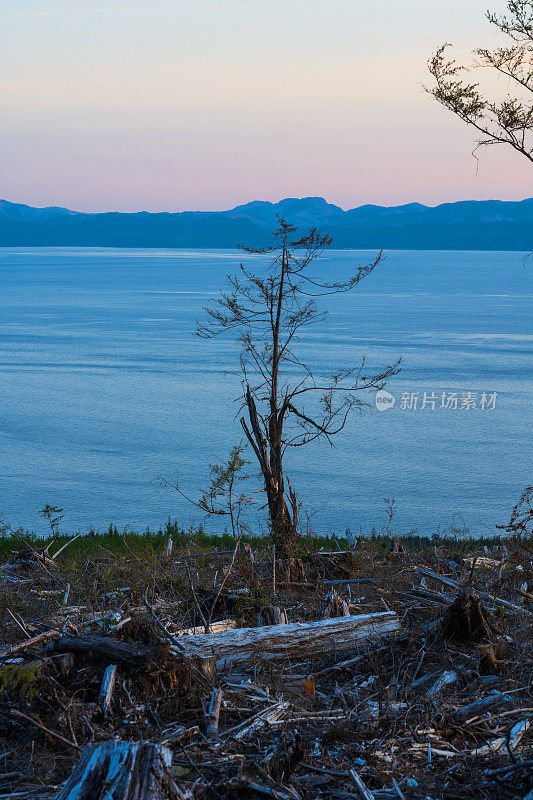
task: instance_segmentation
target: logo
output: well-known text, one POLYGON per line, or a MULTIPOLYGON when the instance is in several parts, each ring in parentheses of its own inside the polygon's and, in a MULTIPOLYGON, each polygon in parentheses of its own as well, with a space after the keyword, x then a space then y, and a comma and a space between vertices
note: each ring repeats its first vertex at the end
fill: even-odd
POLYGON ((390 409, 395 405, 396 399, 393 395, 388 392, 384 390, 380 390, 376 392, 375 401, 376 407, 378 411, 386 411, 390 409))

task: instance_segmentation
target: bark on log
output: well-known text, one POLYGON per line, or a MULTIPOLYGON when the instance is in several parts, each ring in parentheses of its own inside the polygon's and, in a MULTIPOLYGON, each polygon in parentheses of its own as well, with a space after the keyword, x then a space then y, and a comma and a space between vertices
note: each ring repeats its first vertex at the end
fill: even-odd
POLYGON ((300 658, 322 656, 356 649, 361 643, 373 641, 388 635, 393 635, 400 630, 400 623, 396 612, 388 611, 318 621, 309 623, 294 623, 254 628, 243 628, 216 634, 206 634, 180 639, 181 653, 175 653, 191 659, 214 658, 218 667, 244 662, 257 654, 264 658, 273 660, 285 657, 300 658))
POLYGON ((139 666, 145 663, 153 653, 152 648, 146 645, 127 643, 103 636, 81 635, 83 636, 65 636, 53 643, 53 651, 60 653, 68 652, 81 653, 88 653, 102 658, 110 663, 119 663, 129 666, 139 666))
POLYGON ((170 770, 172 755, 167 748, 147 743, 109 741, 104 743, 92 744, 85 747, 79 761, 67 782, 56 796, 55 800, 122 800, 185 800, 192 797, 189 791, 181 788, 174 782, 170 770))

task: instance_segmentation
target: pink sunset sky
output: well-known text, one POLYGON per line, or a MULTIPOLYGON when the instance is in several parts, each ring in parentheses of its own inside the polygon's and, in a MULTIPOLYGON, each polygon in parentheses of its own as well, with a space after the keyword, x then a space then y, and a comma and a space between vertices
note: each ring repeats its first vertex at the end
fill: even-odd
POLYGON ((287 196, 320 195, 345 208, 370 203, 393 205, 414 201, 430 204, 466 199, 522 199, 533 194, 531 173, 522 157, 500 146, 481 151, 478 170, 471 154, 476 135, 423 92, 427 58, 442 42, 451 41, 460 60, 473 48, 500 43, 496 30, 483 18, 487 7, 503 12, 503 0, 371 0, 267 0, 3 0, 0 10, 2 126, 0 136, 0 198, 32 205, 59 205, 85 211, 224 209, 255 199, 276 201, 287 196))

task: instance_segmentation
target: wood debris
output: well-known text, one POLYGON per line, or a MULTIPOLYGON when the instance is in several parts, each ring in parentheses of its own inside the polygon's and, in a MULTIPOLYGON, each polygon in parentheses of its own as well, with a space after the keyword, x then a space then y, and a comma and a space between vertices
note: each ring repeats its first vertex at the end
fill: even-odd
POLYGON ((453 800, 525 798, 533 787, 533 603, 529 597, 533 568, 531 551, 511 550, 495 558, 474 552, 458 557, 444 547, 411 552, 406 545, 392 542, 388 551, 378 552, 371 542, 346 551, 320 552, 283 562, 272 549, 255 547, 232 561, 234 552, 184 553, 165 539, 160 554, 145 567, 140 559, 88 558, 83 570, 67 569, 69 549, 57 557, 31 553, 0 567, 5 609, 0 646, 0 797, 25 797, 46 800, 234 800, 260 797, 286 800, 453 800), (24 580, 12 580, 18 562, 24 580), (114 578, 101 580, 105 568, 114 578))

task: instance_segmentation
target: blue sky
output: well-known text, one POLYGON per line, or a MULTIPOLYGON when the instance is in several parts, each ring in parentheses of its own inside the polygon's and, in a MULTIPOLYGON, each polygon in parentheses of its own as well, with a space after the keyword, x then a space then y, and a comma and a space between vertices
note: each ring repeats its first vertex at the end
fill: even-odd
MULTIPOLYGON (((529 166, 522 157, 495 146, 481 154, 478 171, 471 155, 475 135, 423 93, 427 58, 443 41, 453 41, 459 58, 475 47, 497 43, 496 32, 484 18, 488 0, 374 0, 370 3, 359 0, 149 0, 3 0, 0 9, 0 38, 2 125, 0 136, 0 197, 36 205, 62 205, 81 210, 141 210, 222 209, 257 198, 275 200, 288 196, 321 195, 345 208, 369 202, 391 205, 414 200, 431 204, 467 198, 520 199, 533 193, 529 166)), ((495 0, 491 7, 500 11, 504 3, 495 0)))

